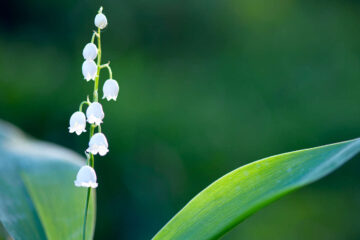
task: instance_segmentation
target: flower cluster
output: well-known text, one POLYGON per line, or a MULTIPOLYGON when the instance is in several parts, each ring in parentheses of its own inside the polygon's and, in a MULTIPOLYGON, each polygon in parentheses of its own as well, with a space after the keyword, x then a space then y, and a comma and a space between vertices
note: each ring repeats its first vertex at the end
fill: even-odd
POLYGON ((102 105, 98 100, 98 90, 100 73, 100 69, 107 68, 109 72, 109 79, 104 82, 103 89, 103 100, 105 97, 108 101, 117 99, 119 90, 119 86, 116 80, 112 79, 112 72, 109 63, 101 65, 101 30, 105 28, 108 24, 106 16, 102 12, 102 7, 96 16, 94 22, 98 30, 94 32, 90 43, 86 44, 83 50, 84 63, 82 65, 82 73, 86 81, 94 80, 94 89, 92 103, 89 98, 80 104, 79 110, 72 114, 70 121, 69 132, 79 135, 84 132, 86 132, 86 126, 88 122, 90 125, 90 138, 89 145, 85 152, 87 157, 87 165, 83 166, 79 171, 74 182, 75 186, 79 187, 94 188, 98 186, 96 174, 94 168, 94 155, 98 154, 102 157, 108 153, 108 143, 106 137, 101 131, 101 125, 105 116, 102 105), (83 111, 83 106, 87 104, 86 115, 83 111), (97 46, 94 42, 97 37, 97 46), (97 133, 94 132, 97 128, 97 133))

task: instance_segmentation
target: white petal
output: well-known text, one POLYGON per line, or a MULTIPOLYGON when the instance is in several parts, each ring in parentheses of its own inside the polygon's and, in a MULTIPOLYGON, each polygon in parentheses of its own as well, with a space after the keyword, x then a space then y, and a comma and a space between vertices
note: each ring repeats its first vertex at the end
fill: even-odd
POLYGON ((89 116, 87 121, 91 124, 99 125, 103 123, 103 121, 99 118, 98 118, 93 115, 91 115, 89 116))
POLYGON ((89 60, 94 60, 97 56, 98 51, 97 46, 93 43, 90 43, 86 44, 86 45, 83 50, 83 55, 84 59, 89 60))
POLYGON ((109 151, 107 147, 103 146, 99 146, 98 151, 99 155, 101 156, 105 156, 109 151))
POLYGON ((97 67, 96 63, 92 60, 85 60, 82 66, 82 72, 84 76, 84 77, 87 81, 92 80, 94 80, 96 76, 97 72, 97 67))
POLYGON ((96 188, 98 185, 97 181, 97 177, 94 169, 89 166, 83 166, 78 172, 76 178, 76 179, 74 182, 75 186, 80 187, 87 187, 96 188))
POLYGON ((70 123, 69 130, 70 133, 76 132, 77 135, 79 135, 83 132, 86 132, 86 121, 85 114, 79 111, 74 113, 73 113, 70 119, 70 123))
POLYGON ((108 148, 108 143, 106 138, 104 134, 102 133, 96 133, 90 140, 88 149, 86 151, 91 153, 95 155, 98 154, 102 156, 107 155, 105 154, 109 151, 108 148))
POLYGON ((116 100, 119 92, 119 86, 116 80, 110 79, 109 79, 104 83, 103 90, 103 100, 105 97, 108 101, 112 99, 115 100, 116 100))
POLYGON ((105 15, 101 13, 100 13, 96 15, 94 22, 97 27, 101 29, 105 28, 106 27, 108 23, 107 24, 107 19, 105 15))
POLYGON ((89 123, 99 125, 102 123, 102 119, 104 118, 104 114, 103 109, 101 104, 97 102, 92 102, 94 103, 91 103, 89 107, 88 107, 86 112, 87 120, 89 123))

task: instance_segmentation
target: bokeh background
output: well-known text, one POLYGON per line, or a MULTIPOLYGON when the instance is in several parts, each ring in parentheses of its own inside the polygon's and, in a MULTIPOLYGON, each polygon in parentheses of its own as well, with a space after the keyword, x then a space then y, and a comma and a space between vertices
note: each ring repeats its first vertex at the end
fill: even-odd
MULTIPOLYGON (((103 102, 106 118, 102 129, 109 139, 110 151, 104 158, 96 157, 96 167, 100 185, 97 191, 97 222, 95 239, 149 239, 199 191, 224 174, 249 162, 275 154, 355 138, 360 135, 360 2, 352 0, 196 0, 134 0, 47 0, 1 0, 0 29, 0 118, 13 123, 34 137, 66 146, 80 153, 85 150, 88 138, 86 134, 79 137, 68 133, 68 118, 92 90, 94 84, 84 81, 81 72, 83 46, 91 39, 94 17, 101 4, 110 23, 103 33, 103 61, 111 60, 114 77, 120 84, 120 94, 117 102, 103 102)), ((275 239, 279 240, 302 239, 331 240, 336 239, 360 239, 360 180, 359 175, 360 159, 356 158, 327 178, 281 199, 252 216, 226 235, 223 239, 275 239)), ((101 80, 108 76, 105 70, 101 80)))

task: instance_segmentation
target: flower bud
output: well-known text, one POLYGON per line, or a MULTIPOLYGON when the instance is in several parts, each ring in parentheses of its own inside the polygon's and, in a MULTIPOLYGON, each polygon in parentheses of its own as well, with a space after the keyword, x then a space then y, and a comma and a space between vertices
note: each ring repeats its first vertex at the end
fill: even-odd
POLYGON ((106 98, 109 102, 111 99, 116 100, 118 95, 119 90, 119 86, 116 80, 110 79, 109 79, 104 83, 103 90, 103 99, 106 98))
POLYGON ((105 15, 101 13, 100 13, 96 15, 94 23, 95 23, 96 27, 101 28, 99 29, 104 29, 107 25, 108 24, 107 19, 105 15))
POLYGON ((101 124, 104 117, 104 114, 103 109, 101 104, 97 102, 92 102, 94 103, 91 103, 89 107, 88 107, 86 112, 87 120, 90 124, 94 124, 99 125, 101 124))
POLYGON ((86 151, 91 153, 95 155, 99 153, 100 156, 104 156, 109 151, 108 148, 108 143, 106 138, 104 134, 102 133, 97 133, 91 137, 89 144, 89 148, 86 151))
POLYGON ((69 130, 70 133, 76 132, 77 135, 79 135, 83 132, 86 132, 86 121, 85 114, 82 112, 78 111, 74 113, 73 113, 70 119, 70 123, 69 130))
POLYGON ((76 179, 74 182, 75 186, 80 187, 87 187, 96 188, 98 185, 97 181, 97 177, 95 171, 92 167, 88 166, 83 166, 78 172, 76 178, 76 179))
POLYGON ((89 60, 94 60, 97 56, 98 51, 97 46, 93 43, 90 43, 86 44, 86 45, 83 50, 83 55, 84 59, 89 60))
POLYGON ((95 79, 97 72, 97 67, 96 63, 92 60, 85 60, 82 66, 82 72, 84 76, 84 77, 88 82, 91 78, 91 80, 95 80, 95 79))

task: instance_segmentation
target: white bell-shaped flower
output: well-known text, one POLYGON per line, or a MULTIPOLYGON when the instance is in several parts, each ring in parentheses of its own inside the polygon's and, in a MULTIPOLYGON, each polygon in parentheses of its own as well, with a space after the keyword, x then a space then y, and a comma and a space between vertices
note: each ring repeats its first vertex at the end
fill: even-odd
POLYGON ((83 55, 84 59, 89 60, 93 60, 97 57, 98 51, 97 46, 93 43, 90 43, 86 44, 86 45, 83 50, 83 55))
POLYGON ((69 132, 72 133, 76 132, 77 135, 79 135, 83 132, 86 132, 86 118, 84 113, 79 111, 73 113, 70 119, 70 121, 69 132))
POLYGON ((101 124, 104 117, 104 114, 103 109, 101 104, 97 102, 92 102, 94 103, 91 103, 89 107, 88 107, 86 112, 87 120, 90 124, 94 124, 99 125, 101 124))
POLYGON ((97 67, 96 63, 92 60, 85 60, 82 66, 82 72, 84 76, 84 77, 87 81, 92 80, 94 80, 96 76, 97 72, 97 67))
POLYGON ((95 171, 92 167, 86 165, 86 166, 81 167, 77 174, 76 179, 74 182, 75 186, 80 187, 87 187, 96 188, 98 185, 97 181, 97 177, 95 171))
POLYGON ((96 133, 96 134, 92 136, 89 143, 89 147, 86 151, 91 153, 95 155, 99 153, 99 155, 104 156, 109 151, 108 148, 108 143, 106 138, 104 134, 102 133, 96 133))
POLYGON ((97 27, 101 29, 104 29, 107 25, 108 24, 106 16, 102 13, 100 13, 96 15, 94 22, 97 27))
POLYGON ((103 90, 103 99, 106 98, 109 102, 111 99, 116 100, 119 92, 119 86, 116 80, 110 79, 109 79, 104 83, 103 90))

